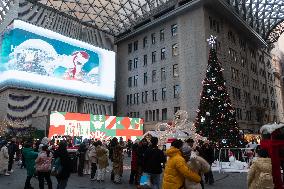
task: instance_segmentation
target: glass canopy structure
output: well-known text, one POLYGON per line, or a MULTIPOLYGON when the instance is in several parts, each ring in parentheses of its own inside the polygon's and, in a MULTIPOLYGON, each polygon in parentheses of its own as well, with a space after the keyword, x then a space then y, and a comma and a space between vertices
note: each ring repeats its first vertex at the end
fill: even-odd
MULTIPOLYGON (((88 25, 104 31, 114 36, 117 36, 131 29, 138 24, 142 23, 156 13, 168 9, 178 3, 182 3, 183 5, 197 1, 204 1, 204 3, 211 1, 218 1, 228 6, 232 11, 236 13, 264 39, 268 42, 275 42, 284 30, 284 0, 25 0, 56 11, 73 18, 79 21, 80 23, 88 25)), ((15 0, 0 0, 0 20, 4 20, 5 14, 9 9, 10 2, 15 0)))

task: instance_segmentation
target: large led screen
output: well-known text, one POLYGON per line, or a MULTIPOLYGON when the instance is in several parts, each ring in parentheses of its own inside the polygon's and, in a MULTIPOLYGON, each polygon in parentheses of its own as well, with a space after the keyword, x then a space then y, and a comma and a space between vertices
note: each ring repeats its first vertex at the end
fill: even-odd
POLYGON ((86 114, 75 113, 65 112, 55 112, 50 113, 50 122, 48 138, 52 138, 56 136, 67 136, 88 138, 88 139, 92 138, 99 139, 103 140, 103 139, 107 140, 112 137, 121 137, 125 140, 131 139, 134 140, 143 136, 143 119, 137 118, 121 117, 100 115, 86 114))
POLYGON ((51 92, 89 97, 93 97, 114 100, 115 76, 115 52, 102 49, 78 40, 73 39, 43 28, 35 26, 19 20, 15 20, 1 36, 0 87, 10 86, 51 92))

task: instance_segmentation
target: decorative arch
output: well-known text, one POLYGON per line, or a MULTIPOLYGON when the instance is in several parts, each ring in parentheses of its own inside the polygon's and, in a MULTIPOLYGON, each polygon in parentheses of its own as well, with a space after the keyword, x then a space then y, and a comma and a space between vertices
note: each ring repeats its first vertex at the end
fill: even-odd
POLYGON ((267 36, 266 40, 268 43, 272 43, 277 42, 282 33, 284 33, 284 18, 283 20, 276 24, 270 31, 267 36))

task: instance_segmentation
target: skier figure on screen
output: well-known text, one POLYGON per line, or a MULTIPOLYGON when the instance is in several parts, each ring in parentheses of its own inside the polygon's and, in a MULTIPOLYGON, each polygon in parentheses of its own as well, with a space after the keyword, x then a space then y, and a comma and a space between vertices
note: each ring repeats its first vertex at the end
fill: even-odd
POLYGON ((90 57, 88 53, 84 51, 77 51, 72 54, 72 59, 74 67, 69 69, 68 76, 69 74, 70 79, 82 80, 83 75, 83 71, 82 69, 85 63, 88 62, 88 61, 90 57))

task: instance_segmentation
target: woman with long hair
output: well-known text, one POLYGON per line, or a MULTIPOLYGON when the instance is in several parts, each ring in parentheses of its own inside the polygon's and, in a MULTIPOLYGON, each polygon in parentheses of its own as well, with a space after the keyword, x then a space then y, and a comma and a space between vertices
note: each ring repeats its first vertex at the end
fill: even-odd
POLYGON ((70 176, 70 174, 72 170, 71 159, 70 161, 69 155, 67 151, 67 143, 64 141, 63 141, 59 143, 59 147, 58 148, 55 152, 54 157, 55 159, 59 158, 60 166, 61 166, 61 170, 56 177, 58 182, 57 187, 57 189, 65 189, 67 185, 68 180, 70 176))

